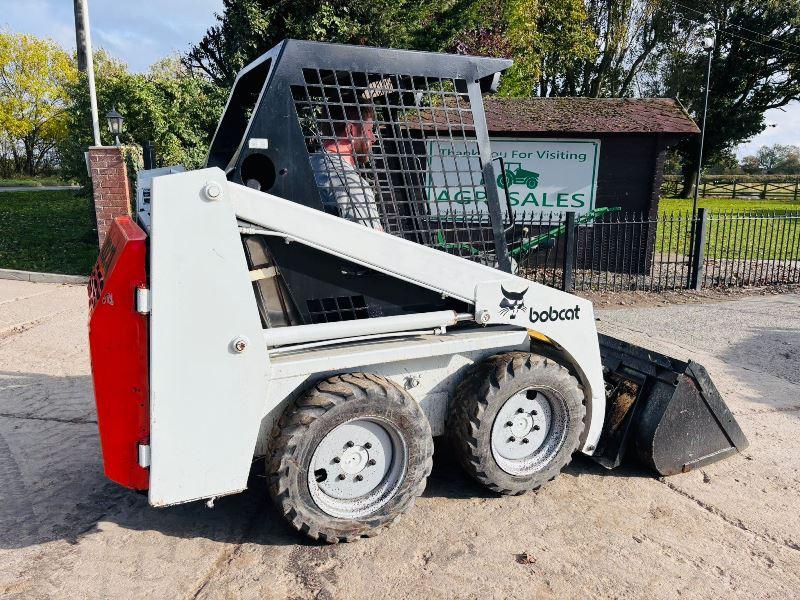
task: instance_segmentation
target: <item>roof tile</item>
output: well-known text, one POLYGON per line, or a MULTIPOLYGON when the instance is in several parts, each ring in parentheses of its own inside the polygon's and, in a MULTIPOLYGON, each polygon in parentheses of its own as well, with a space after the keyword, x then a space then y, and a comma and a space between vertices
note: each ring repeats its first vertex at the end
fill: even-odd
POLYGON ((668 98, 606 99, 578 97, 558 97, 519 99, 486 97, 484 101, 489 132, 520 133, 658 133, 691 134, 699 133, 699 129, 677 100, 668 98))

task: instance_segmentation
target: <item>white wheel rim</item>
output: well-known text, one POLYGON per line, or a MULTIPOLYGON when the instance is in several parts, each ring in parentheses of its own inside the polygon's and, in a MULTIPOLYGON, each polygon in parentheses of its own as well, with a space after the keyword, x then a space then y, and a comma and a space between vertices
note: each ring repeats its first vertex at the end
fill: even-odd
POLYGON ((314 452, 309 466, 308 479, 309 490, 313 500, 322 511, 331 516, 350 519, 360 518, 375 513, 393 497, 405 477, 407 458, 407 446, 399 430, 387 420, 375 417, 350 420, 335 427, 321 440, 314 452))
POLYGON ((491 450, 495 461, 502 470, 514 476, 526 476, 538 472, 547 466, 560 449, 566 436, 567 414, 565 404, 559 399, 540 390, 526 389, 513 395, 505 401, 496 415, 491 432, 491 450))

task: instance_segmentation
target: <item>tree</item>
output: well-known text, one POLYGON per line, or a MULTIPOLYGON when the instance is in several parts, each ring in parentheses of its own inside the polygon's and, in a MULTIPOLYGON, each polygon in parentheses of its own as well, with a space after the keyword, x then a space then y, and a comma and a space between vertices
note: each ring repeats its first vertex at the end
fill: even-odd
MULTIPOLYGON (((584 38, 591 46, 591 50, 573 54, 559 52, 560 46, 554 45, 556 53, 552 56, 546 56, 539 84, 539 96, 550 96, 626 97, 634 94, 637 81, 642 73, 653 67, 653 59, 658 59, 658 50, 674 36, 676 20, 666 8, 671 5, 665 0, 583 0, 561 20, 573 28, 573 35, 584 38)), ((543 31, 553 31, 553 24, 545 21, 540 26, 543 31)))
POLYGON ((283 39, 289 37, 322 41, 498 56, 512 58, 516 62, 504 78, 500 93, 512 96, 531 96, 539 92, 538 82, 545 63, 551 71, 579 59, 594 58, 593 33, 589 27, 582 0, 445 0, 435 3, 416 2, 412 0, 353 0, 348 2, 328 0, 224 0, 223 12, 216 16, 217 22, 182 60, 192 73, 201 73, 222 87, 230 87, 240 69, 283 39))
POLYGON ((745 172, 755 174, 785 175, 800 174, 800 146, 775 144, 771 146, 762 146, 754 155, 742 157, 742 168, 745 172))
POLYGON ((551 72, 579 59, 588 59, 594 56, 593 33, 587 26, 587 17, 582 0, 551 0, 547 2, 532 0, 483 0, 460 12, 458 28, 449 40, 439 39, 440 47, 419 47, 419 41, 426 38, 426 27, 424 20, 411 37, 418 42, 414 49, 443 50, 465 54, 496 56, 514 59, 514 63, 501 82, 500 95, 514 97, 528 97, 538 95, 545 89, 551 72))
POLYGON ((761 166, 757 157, 753 155, 749 155, 742 158, 740 163, 740 167, 745 174, 753 175, 762 173, 761 166))
MULTIPOLYGON (((216 15, 217 24, 209 28, 204 36, 182 59, 184 65, 192 74, 202 74, 221 87, 230 88, 240 69, 285 38, 292 38, 355 44, 406 47, 409 40, 407 36, 410 1, 404 0, 223 0, 223 12, 216 15)), ((425 14, 425 9, 418 9, 419 15, 425 14)))
POLYGON ((4 132, 15 170, 33 176, 39 173, 45 163, 52 158, 52 152, 56 145, 67 136, 66 113, 68 98, 68 88, 77 78, 77 72, 70 56, 51 40, 41 39, 31 35, 6 32, 0 32, 0 131, 4 132))
MULTIPOLYGON (((436 3, 400 0, 224 0, 223 11, 201 41, 182 59, 186 68, 228 88, 241 68, 285 37, 508 57, 515 60, 501 83, 500 93, 507 96, 588 96, 592 97, 663 96, 679 98, 698 121, 702 112, 707 54, 698 47, 704 25, 708 20, 718 31, 718 42, 714 51, 708 121, 706 129, 706 162, 720 169, 734 168, 728 157, 734 146, 764 130, 763 112, 785 105, 800 95, 800 0, 600 0, 442 0, 436 3)), ((698 139, 684 140, 679 147, 684 179, 683 195, 690 194, 698 166, 698 139)))
POLYGON ((715 156, 713 161, 708 162, 706 165, 706 169, 709 174, 719 175, 720 174, 735 174, 739 172, 739 162, 735 154, 732 149, 726 149, 715 156))
POLYGON ((800 147, 793 145, 791 146, 781 146, 784 152, 782 159, 778 164, 775 171, 776 173, 786 175, 795 175, 800 174, 800 147))
MULTIPOLYGON (((707 54, 696 43, 702 34, 703 15, 708 14, 717 32, 717 43, 712 54, 712 68, 705 142, 705 155, 711 162, 722 153, 765 130, 764 111, 784 106, 800 97, 800 0, 696 0, 689 6, 675 5, 685 24, 685 33, 677 37, 669 52, 664 52, 663 76, 651 91, 659 95, 678 97, 697 120, 702 113, 707 54)), ((684 182, 682 195, 690 196, 698 168, 698 141, 690 138, 679 146, 683 161, 684 182)))
POLYGON ((773 146, 762 146, 757 152, 756 157, 761 171, 766 174, 773 174, 777 165, 781 162, 783 155, 782 149, 778 144, 773 146))
POLYGON ((796 174, 800 173, 800 147, 793 145, 786 145, 776 144, 770 147, 764 146, 758 150, 757 155, 767 174, 786 175, 796 174))
MULTIPOLYGON (((181 164, 188 168, 199 168, 203 163, 225 101, 225 91, 204 78, 192 76, 182 65, 179 56, 169 57, 153 65, 147 74, 131 74, 123 63, 111 59, 100 50, 94 55, 98 103, 102 112, 114 107, 125 117, 124 130, 120 138, 122 145, 137 146, 150 139, 156 146, 158 164, 168 165, 181 164)), ((64 172, 81 181, 88 180, 83 155, 84 150, 92 144, 91 130, 86 124, 91 121, 86 79, 82 77, 70 89, 71 104, 68 113, 68 125, 73 134, 59 146, 64 172)), ((114 143, 111 133, 103 130, 103 142, 110 145, 114 143)))

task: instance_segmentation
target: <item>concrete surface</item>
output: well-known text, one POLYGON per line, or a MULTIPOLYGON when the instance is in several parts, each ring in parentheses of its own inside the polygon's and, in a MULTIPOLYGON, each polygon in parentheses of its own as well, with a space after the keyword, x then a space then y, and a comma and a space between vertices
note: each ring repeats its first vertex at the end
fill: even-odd
POLYGON ((61 186, 0 186, 0 193, 5 192, 16 192, 39 191, 53 191, 76 190, 82 189, 82 186, 76 185, 63 185, 61 186))
POLYGON ((800 578, 800 295, 756 297, 730 302, 602 312, 601 330, 679 357, 696 359, 707 367, 752 444, 744 454, 688 474, 659 481, 633 465, 610 473, 581 457, 541 492, 513 498, 493 496, 463 476, 443 446, 438 444, 434 471, 424 495, 396 527, 376 538, 342 546, 312 545, 289 530, 272 510, 260 479, 244 494, 219 500, 212 511, 199 504, 156 510, 148 507, 144 498, 107 482, 102 475, 86 345, 86 294, 83 287, 0 280, 0 596, 10 598, 451 598, 614 597, 618 598, 797 597, 800 578))
POLYGON ((35 272, 11 269, 0 268, 0 279, 34 282, 35 283, 65 283, 83 285, 88 284, 88 277, 84 276, 71 275, 52 273, 35 272))

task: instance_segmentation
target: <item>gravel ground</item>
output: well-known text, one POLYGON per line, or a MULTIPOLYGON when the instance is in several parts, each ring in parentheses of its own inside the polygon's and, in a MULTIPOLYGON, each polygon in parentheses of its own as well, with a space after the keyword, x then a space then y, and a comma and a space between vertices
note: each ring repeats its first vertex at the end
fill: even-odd
POLYGON ((538 493, 513 498, 493 496, 464 477, 443 446, 438 444, 434 470, 424 496, 399 524, 378 538, 332 547, 307 543, 283 525, 266 499, 263 481, 256 479, 248 492, 219 500, 212 511, 198 504, 156 510, 148 507, 145 498, 112 485, 102 476, 86 344, 86 301, 83 287, 0 280, 0 596, 11 598, 384 598, 677 597, 796 597, 800 581, 800 446, 797 434, 800 399, 800 294, 749 297, 737 300, 600 311, 600 330, 706 366, 752 444, 744 454, 690 473, 659 481, 633 465, 609 473, 580 457, 556 480, 538 493))

